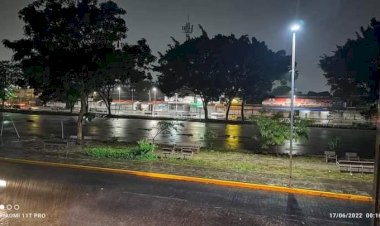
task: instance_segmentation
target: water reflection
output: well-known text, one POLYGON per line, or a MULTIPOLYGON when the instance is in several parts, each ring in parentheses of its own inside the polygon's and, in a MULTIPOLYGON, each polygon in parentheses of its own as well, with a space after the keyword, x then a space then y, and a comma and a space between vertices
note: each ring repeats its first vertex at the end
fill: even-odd
MULTIPOLYGON (((158 136, 157 143, 194 142, 205 144, 204 137, 205 131, 209 129, 215 131, 218 136, 214 143, 215 148, 221 148, 257 150, 258 144, 252 137, 257 133, 257 129, 252 125, 247 124, 241 125, 228 125, 220 123, 182 122, 184 126, 173 132, 171 136, 165 135, 158 136)), ((342 142, 342 150, 349 152, 355 152, 364 158, 374 156, 373 148, 375 145, 376 130, 358 130, 327 128, 310 128, 309 140, 301 144, 295 144, 295 153, 304 154, 322 154, 326 150, 326 146, 330 137, 337 136, 341 138, 342 142)), ((117 136, 119 141, 131 142, 135 142, 142 138, 151 138, 152 131, 149 130, 157 124, 158 120, 128 119, 117 119, 99 118, 87 123, 84 128, 85 135, 91 135, 98 136, 101 140, 106 140, 113 136, 117 136)), ((60 138, 61 130, 60 121, 64 120, 65 130, 65 134, 74 135, 76 132, 76 117, 37 115, 10 114, 16 125, 17 129, 20 133, 21 138, 28 136, 41 136, 53 134, 60 138), (29 118, 33 121, 28 122, 29 118)), ((14 138, 15 133, 12 125, 4 125, 4 142, 6 143, 10 137, 14 138)), ((288 152, 289 147, 288 143, 282 148, 282 152, 288 152)))
POLYGON ((35 131, 36 132, 40 132, 41 130, 40 124, 41 119, 40 115, 31 115, 29 120, 27 121, 31 123, 31 129, 35 131))
POLYGON ((6 187, 7 183, 5 180, 0 179, 0 188, 5 187, 6 187))
POLYGON ((225 143, 227 148, 232 149, 238 149, 239 147, 239 141, 241 134, 241 126, 239 125, 233 125, 227 124, 225 128, 225 137, 226 135, 225 143))
MULTIPOLYGON (((304 143, 300 141, 293 141, 293 145, 292 154, 297 155, 302 154, 302 146, 300 146, 304 143)), ((287 154, 291 153, 290 152, 290 141, 285 141, 285 144, 281 147, 278 148, 278 153, 287 154)))

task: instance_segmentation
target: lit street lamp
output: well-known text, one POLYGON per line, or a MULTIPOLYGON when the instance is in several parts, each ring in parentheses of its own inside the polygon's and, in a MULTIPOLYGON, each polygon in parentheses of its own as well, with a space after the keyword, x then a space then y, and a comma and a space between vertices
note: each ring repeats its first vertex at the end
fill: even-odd
POLYGON ((120 103, 120 97, 121 87, 120 86, 116 89, 118 90, 119 100, 119 105, 120 103))
POLYGON ((295 67, 295 54, 296 36, 296 32, 302 27, 298 24, 294 24, 291 26, 292 36, 292 51, 291 80, 291 100, 290 107, 291 111, 290 128, 290 141, 289 154, 290 158, 289 163, 289 186, 291 186, 292 172, 292 165, 293 145, 293 139, 294 135, 293 133, 294 127, 293 129, 294 119, 294 97, 295 99, 294 91, 294 87, 295 67))

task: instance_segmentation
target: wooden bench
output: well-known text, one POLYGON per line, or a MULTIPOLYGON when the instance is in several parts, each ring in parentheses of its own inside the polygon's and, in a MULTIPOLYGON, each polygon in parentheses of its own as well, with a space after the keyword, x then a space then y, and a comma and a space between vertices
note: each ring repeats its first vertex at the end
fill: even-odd
MULTIPOLYGON (((86 141, 93 141, 98 139, 98 137, 94 136, 83 136, 83 140, 86 141)), ((74 141, 78 140, 77 139, 77 136, 75 135, 70 135, 69 138, 69 140, 74 141)))
POLYGON ((343 172, 348 172, 353 173, 351 172, 370 173, 374 173, 374 162, 364 161, 355 161, 341 160, 337 162, 337 166, 338 166, 340 171, 343 172))
POLYGON ((69 142, 64 140, 58 140, 56 141, 43 141, 44 145, 44 150, 45 150, 49 147, 59 150, 61 149, 65 149, 69 147, 68 146, 69 142))
POLYGON ((178 150, 180 151, 185 150, 189 151, 190 150, 196 153, 199 153, 201 146, 200 144, 194 143, 176 143, 174 147, 176 151, 178 150))
POLYGON ((173 147, 167 148, 162 148, 162 154, 166 157, 171 156, 169 155, 174 155, 178 154, 179 155, 184 159, 192 157, 194 153, 199 153, 201 146, 202 145, 190 143, 177 143, 172 146, 173 147))
POLYGON ((161 149, 162 151, 162 155, 163 153, 164 157, 168 157, 169 155, 173 155, 175 154, 174 147, 170 147, 172 148, 163 148, 161 149))
POLYGON ((331 159, 335 160, 336 163, 337 161, 337 156, 335 151, 326 151, 324 152, 325 156, 326 163, 328 163, 329 159, 331 159))
POLYGON ((346 160, 350 161, 354 160, 356 161, 360 161, 360 159, 358 155, 357 154, 357 153, 350 152, 346 152, 345 154, 346 160))

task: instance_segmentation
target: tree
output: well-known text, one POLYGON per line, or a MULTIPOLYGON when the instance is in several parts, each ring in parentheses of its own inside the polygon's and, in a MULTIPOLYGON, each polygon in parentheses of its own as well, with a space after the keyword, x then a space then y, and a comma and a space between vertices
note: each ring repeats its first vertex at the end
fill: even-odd
POLYGON ((177 41, 173 39, 175 45, 169 45, 169 48, 164 55, 160 53, 159 65, 155 67, 155 71, 159 72, 158 79, 158 83, 160 88, 166 95, 170 96, 182 89, 188 90, 201 97, 206 120, 208 120, 208 111, 207 107, 209 102, 218 100, 222 92, 219 85, 222 84, 222 78, 216 55, 216 49, 220 48, 220 45, 209 38, 205 30, 200 26, 202 33, 200 37, 190 39, 181 44, 177 41))
POLYGON ((107 56, 106 60, 103 64, 97 75, 101 78, 103 78, 102 82, 98 83, 97 90, 100 96, 105 103, 107 107, 109 116, 111 114, 112 91, 115 89, 116 85, 121 85, 132 86, 137 83, 146 79, 151 79, 150 75, 145 72, 150 69, 149 67, 150 63, 154 61, 155 57, 151 54, 151 50, 147 44, 145 39, 141 39, 143 40, 139 40, 137 45, 131 45, 125 44, 122 49, 118 49, 114 50, 114 52, 107 56))
POLYGON ((22 73, 20 70, 19 66, 11 62, 7 61, 0 61, 0 92, 1 106, 1 110, 2 108, 3 110, 5 101, 9 100, 10 99, 15 98, 14 90, 14 86, 15 86, 21 81, 22 73))
POLYGON ((330 85, 333 96, 338 97, 352 105, 364 101, 371 104, 378 98, 379 83, 380 61, 379 47, 380 45, 380 32, 375 31, 380 29, 380 22, 375 19, 372 19, 369 27, 365 28, 361 27, 360 32, 356 32, 356 39, 348 39, 346 43, 342 46, 337 46, 337 49, 334 51, 332 56, 325 55, 321 57, 320 66, 324 72, 324 75, 327 80, 328 85, 330 85))
POLYGON ((285 51, 274 52, 268 49, 264 42, 259 42, 253 37, 251 41, 247 36, 242 36, 238 39, 233 35, 228 36, 218 35, 210 39, 204 29, 200 26, 203 34, 199 37, 190 39, 181 44, 177 41, 173 39, 175 45, 169 45, 169 49, 164 55, 160 54, 159 66, 154 69, 160 73, 158 80, 162 91, 169 95, 171 95, 181 89, 186 89, 202 97, 206 121, 208 116, 207 109, 208 102, 218 99, 223 93, 228 102, 227 106, 226 119, 227 120, 233 97, 242 96, 244 101, 246 97, 260 97, 270 92, 272 88, 272 83, 276 80, 280 80, 288 69, 290 62, 290 57, 285 55, 285 51))
POLYGON ((87 97, 96 88, 98 83, 103 81, 102 77, 96 76, 102 64, 108 55, 114 52, 118 42, 125 38, 127 29, 124 20, 119 17, 127 12, 120 8, 111 0, 98 5, 96 0, 36 0, 19 12, 19 17, 25 22, 24 33, 25 38, 14 41, 4 40, 3 44, 15 52, 14 59, 20 62, 27 81, 38 92, 47 97, 52 96, 58 92, 66 92, 71 89, 78 93, 81 105, 77 123, 77 132, 78 142, 83 138, 82 125, 87 109, 87 97))
POLYGON ((289 55, 286 55, 285 51, 281 50, 276 52, 271 51, 264 42, 261 42, 254 38, 253 37, 250 43, 249 52, 252 53, 249 61, 246 61, 250 69, 248 73, 246 78, 242 81, 241 86, 241 92, 240 90, 242 100, 241 115, 242 121, 245 118, 244 113, 244 103, 248 100, 254 103, 259 103, 270 94, 272 89, 274 81, 284 81, 289 75, 289 71, 291 59, 289 55))
MULTIPOLYGON (((258 139, 263 149, 267 149, 271 147, 277 147, 285 144, 285 141, 290 140, 290 127, 289 122, 285 119, 281 117, 275 117, 271 118, 266 116, 260 116, 254 119, 259 131, 258 139)), ((310 123, 308 120, 299 119, 294 121, 294 135, 293 137, 295 141, 304 141, 308 139, 309 129, 308 127, 310 123)))
POLYGON ((225 120, 228 121, 229 113, 233 98, 240 96, 241 88, 249 75, 251 68, 250 62, 251 62, 252 53, 249 52, 250 42, 248 36, 244 35, 237 39, 234 35, 226 36, 221 35, 217 35, 212 39, 219 44, 220 48, 216 49, 216 55, 218 63, 219 70, 222 78, 221 83, 221 88, 226 99, 227 103, 227 108, 226 113, 225 120))
POLYGON ((327 97, 327 98, 331 97, 331 94, 327 91, 319 92, 309 91, 306 95, 306 96, 317 97, 327 97))
POLYGON ((271 93, 274 96, 283 96, 287 95, 290 96, 291 87, 290 89, 290 87, 285 85, 280 85, 282 86, 279 86, 273 89, 271 93))

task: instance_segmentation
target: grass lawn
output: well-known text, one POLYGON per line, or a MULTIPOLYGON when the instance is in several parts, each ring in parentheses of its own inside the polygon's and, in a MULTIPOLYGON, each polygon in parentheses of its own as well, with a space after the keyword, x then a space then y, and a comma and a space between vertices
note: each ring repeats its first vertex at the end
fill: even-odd
MULTIPOLYGON (((256 154, 242 150, 219 150, 211 151, 202 149, 199 153, 195 154, 189 159, 182 159, 174 157, 162 158, 160 148, 154 152, 159 157, 139 158, 130 158, 128 153, 136 147, 136 145, 117 143, 93 143, 82 149, 79 147, 74 147, 68 151, 69 155, 63 154, 58 154, 57 151, 41 151, 40 148, 28 151, 25 158, 32 159, 77 164, 145 171, 200 177, 254 183, 287 186, 289 181, 289 158, 285 155, 256 154), (103 155, 96 152, 102 149, 113 153, 111 154, 103 155), (89 154, 88 149, 92 149, 95 153, 89 154)), ((339 172, 335 163, 325 163, 324 156, 316 157, 295 156, 293 159, 293 171, 292 186, 298 188, 303 188, 354 194, 361 194, 370 195, 372 190, 373 174, 368 174, 339 172)))
MULTIPOLYGON (((288 185, 289 177, 289 160, 288 156, 284 155, 254 154, 250 152, 242 150, 231 151, 225 150, 217 150, 213 151, 205 150, 201 150, 200 153, 194 154, 192 158, 188 159, 182 159, 175 157, 133 160, 109 158, 99 158, 87 156, 81 158, 87 158, 95 164, 100 163, 109 167, 113 167, 156 172, 220 179, 285 186, 288 185)), ((335 163, 325 163, 324 156, 316 157, 295 156, 293 159, 293 176, 292 183, 294 187, 357 194, 371 194, 373 174, 349 173, 339 171, 335 163)), ((112 149, 130 148, 133 146, 122 146, 118 145, 105 146, 112 149)), ((154 152, 160 157, 160 150, 154 152)), ((99 145, 95 145, 94 147, 99 147, 99 145)))

